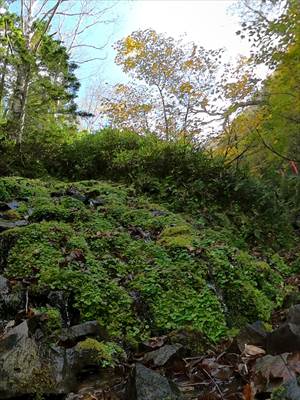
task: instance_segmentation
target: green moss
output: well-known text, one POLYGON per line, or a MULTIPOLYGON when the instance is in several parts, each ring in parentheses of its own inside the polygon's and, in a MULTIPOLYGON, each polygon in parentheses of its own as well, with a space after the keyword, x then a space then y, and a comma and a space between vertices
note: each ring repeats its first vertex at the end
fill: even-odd
POLYGON ((76 347, 78 351, 85 351, 89 353, 94 362, 96 362, 103 367, 114 367, 117 363, 126 358, 126 355, 122 348, 115 343, 111 342, 100 342, 96 340, 91 338, 87 338, 87 339, 83 341, 78 343, 76 347))
POLYGON ((62 326, 62 320, 60 312, 57 308, 49 307, 42 307, 35 310, 39 313, 41 313, 45 315, 46 319, 45 318, 45 322, 43 325, 43 329, 44 333, 48 336, 54 336, 60 333, 62 326))
POLYGON ((193 245, 194 241, 194 236, 191 227, 187 225, 178 225, 176 226, 166 227, 162 232, 159 239, 159 243, 167 247, 172 247, 185 248, 193 245))
MULTIPOLYGON (((244 237, 234 229, 229 219, 219 214, 211 224, 200 214, 195 220, 190 216, 176 214, 143 198, 137 197, 132 189, 97 181, 87 181, 69 184, 58 182, 47 183, 16 178, 1 180, 0 190, 6 190, 10 198, 27 193, 27 198, 16 211, 21 214, 33 208, 30 226, 13 229, 0 234, 0 256, 6 277, 33 279, 32 290, 43 293, 48 290, 63 290, 71 294, 75 301, 74 305, 80 313, 81 320, 98 320, 112 338, 120 338, 134 344, 150 336, 180 329, 191 329, 212 341, 217 341, 231 330, 256 319, 268 320, 273 309, 279 306, 289 289, 284 280, 290 270, 279 255, 251 256, 244 237), (101 198, 103 205, 95 208, 67 194, 71 186, 83 195, 89 194, 101 198), (59 191, 60 196, 51 197, 51 193, 59 191)), ((48 309, 53 330, 58 329, 58 311, 48 309)))

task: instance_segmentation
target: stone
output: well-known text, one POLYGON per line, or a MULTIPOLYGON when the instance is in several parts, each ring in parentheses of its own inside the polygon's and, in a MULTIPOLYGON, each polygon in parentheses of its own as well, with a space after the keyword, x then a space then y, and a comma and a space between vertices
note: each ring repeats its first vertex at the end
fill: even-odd
POLYGON ((22 227, 28 225, 28 221, 26 220, 9 221, 5 220, 0 220, 0 232, 2 232, 8 229, 10 229, 18 227, 22 227))
POLYGON ((88 204, 92 207, 96 208, 100 206, 103 206, 105 203, 106 202, 102 199, 98 197, 98 198, 93 199, 89 199, 88 202, 88 204))
MULTIPOLYGON (((86 356, 81 354, 74 348, 66 348, 54 345, 37 340, 39 329, 39 322, 42 317, 41 315, 25 321, 9 330, 0 340, 0 398, 5 399, 14 398, 20 396, 26 396, 31 394, 56 395, 67 394, 77 389, 78 383, 77 378, 81 370, 87 372, 91 366, 90 360, 86 356)), ((91 367, 95 368, 95 364, 91 367)))
POLYGON ((9 285, 8 280, 4 277, 0 275, 0 294, 2 290, 3 291, 9 291, 9 285))
POLYGON ((286 322, 280 326, 272 332, 267 335, 266 346, 267 352, 274 354, 280 354, 285 352, 289 352, 300 351, 300 304, 296 304, 289 309, 286 322))
POLYGON ((266 344, 267 333, 264 326, 263 322, 259 321, 257 321, 251 324, 247 324, 240 332, 236 339, 238 347, 241 352, 243 352, 246 344, 248 344, 265 348, 266 344))
POLYGON ((6 211, 10 210, 10 208, 8 204, 4 202, 1 201, 0 204, 0 211, 6 211))
POLYGON ((73 197, 73 198, 78 200, 84 202, 87 200, 87 197, 79 192, 78 190, 72 187, 68 189, 67 188, 66 195, 73 197))
POLYGON ((144 359, 145 362, 149 362, 149 361, 153 362, 154 365, 160 367, 165 366, 165 365, 170 363, 176 359, 181 359, 184 355, 184 350, 182 345, 180 344, 175 344, 171 345, 165 345, 158 349, 145 354, 144 359))
POLYGON ((156 217, 165 216, 169 214, 165 211, 159 210, 152 210, 151 213, 153 217, 156 217))
POLYGON ((24 295, 20 287, 16 287, 12 289, 10 288, 9 281, 4 277, 0 275, 0 319, 5 320, 14 319, 15 315, 23 308, 24 304, 24 295))
POLYGON ((182 400, 183 398, 179 390, 175 384, 171 382, 165 377, 141 364, 136 364, 134 369, 129 380, 127 393, 126 398, 128 400, 182 400))
POLYGON ((289 309, 287 317, 287 321, 292 324, 297 325, 300 327, 300 304, 298 304, 291 306, 289 309))
POLYGON ((284 324, 267 335, 266 345, 266 349, 268 353, 273 354, 279 354, 283 353, 288 352, 300 351, 300 326, 294 324, 288 323, 284 324))
POLYGON ((68 328, 63 329, 62 333, 59 338, 61 344, 62 343, 70 343, 75 344, 80 341, 86 338, 87 337, 93 336, 97 336, 101 334, 101 329, 99 323, 96 321, 88 321, 81 324, 75 325, 68 328))
POLYGON ((19 206, 19 202, 17 200, 13 200, 7 203, 7 206, 8 204, 10 210, 16 210, 19 206))

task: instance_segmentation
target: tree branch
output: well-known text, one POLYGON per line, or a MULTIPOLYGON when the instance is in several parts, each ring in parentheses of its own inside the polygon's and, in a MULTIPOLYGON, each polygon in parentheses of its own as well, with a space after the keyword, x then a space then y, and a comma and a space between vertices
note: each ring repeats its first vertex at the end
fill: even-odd
POLYGON ((292 159, 280 153, 267 143, 258 130, 257 128, 256 131, 257 134, 260 138, 264 146, 273 153, 279 157, 288 161, 291 161, 299 163, 300 161, 300 160, 294 159, 292 159))

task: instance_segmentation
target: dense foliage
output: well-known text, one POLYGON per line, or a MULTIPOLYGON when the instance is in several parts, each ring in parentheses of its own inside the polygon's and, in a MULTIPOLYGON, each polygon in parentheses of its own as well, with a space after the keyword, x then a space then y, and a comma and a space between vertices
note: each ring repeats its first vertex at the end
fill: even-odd
MULTIPOLYGON (((10 222, 27 216, 29 225, 8 230, 0 234, 1 252, 1 266, 6 276, 17 281, 31 282, 29 297, 31 305, 37 297, 50 290, 62 290, 74 297, 81 320, 97 319, 107 331, 110 340, 124 340, 132 345, 147 337, 185 328, 199 332, 211 341, 216 341, 235 328, 255 319, 269 320, 272 310, 280 305, 290 289, 283 281, 290 273, 290 269, 282 257, 270 248, 264 255, 251 254, 249 246, 242 236, 237 234, 233 225, 222 215, 219 220, 212 223, 206 219, 206 214, 200 210, 196 219, 187 214, 176 214, 136 194, 134 188, 93 181, 83 181, 75 184, 45 183, 41 181, 16 178, 2 178, 0 192, 1 200, 19 199, 16 210, 10 213, 10 222)), ((296 272, 300 266, 296 263, 294 267, 296 272)))
MULTIPOLYGON (((120 340, 132 345, 150 336, 186 328, 214 342, 231 333, 249 321, 258 320, 269 321, 273 311, 282 305, 291 289, 286 279, 299 272, 300 188, 298 167, 300 99, 298 2, 294 0, 243 2, 248 11, 240 33, 253 37, 258 46, 251 59, 240 59, 236 68, 228 67, 221 78, 218 70, 220 51, 210 52, 193 45, 188 47, 152 30, 138 31, 117 43, 117 63, 148 86, 116 85, 113 98, 106 98, 104 114, 110 127, 96 132, 80 131, 75 99, 79 84, 75 74, 76 67, 63 43, 48 32, 50 20, 36 20, 28 31, 21 16, 5 11, 0 16, 0 152, 0 191, 0 197, 4 210, 1 214, 0 263, 5 276, 18 283, 30 282, 30 296, 33 300, 49 290, 60 290, 73 297, 79 320, 97 319, 106 328, 109 342, 103 343, 87 339, 82 346, 94 349, 100 361, 113 364, 115 355, 121 350, 112 342, 120 340), (216 117, 222 122, 222 130, 214 141, 207 137, 208 147, 194 139, 207 123, 207 116, 216 117), (251 72, 262 61, 273 70, 261 83, 251 72), (17 201, 15 209, 8 212, 5 208, 10 201, 17 201), (154 111, 155 119, 149 122, 144 119, 154 111), (233 76, 226 80, 228 70, 233 76), (280 2, 279 9, 271 7, 280 2)), ((60 312, 44 303, 49 329, 56 331, 61 328, 60 312)))

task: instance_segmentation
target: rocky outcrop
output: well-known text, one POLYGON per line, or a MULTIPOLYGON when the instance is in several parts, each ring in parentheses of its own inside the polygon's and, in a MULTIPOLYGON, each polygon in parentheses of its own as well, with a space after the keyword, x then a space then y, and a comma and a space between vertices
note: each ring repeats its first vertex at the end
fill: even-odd
MULTIPOLYGON (((10 329, 2 337, 0 341, 0 399, 7 399, 36 393, 47 394, 66 394, 76 389, 78 385, 78 374, 83 370, 95 365, 94 360, 90 360, 87 353, 83 353, 79 351, 74 347, 68 348, 47 343, 44 336, 41 332, 43 325, 43 320, 42 315, 25 321, 10 329)), ((95 323, 92 321, 86 323, 81 327, 79 324, 74 330, 78 334, 83 333, 87 335, 90 333, 95 333, 97 328, 95 323)))

